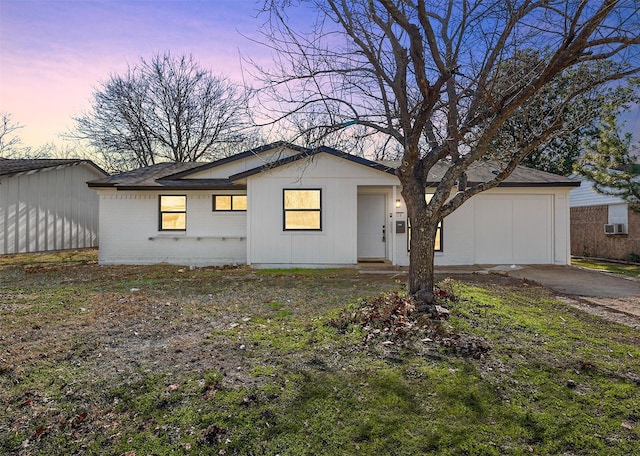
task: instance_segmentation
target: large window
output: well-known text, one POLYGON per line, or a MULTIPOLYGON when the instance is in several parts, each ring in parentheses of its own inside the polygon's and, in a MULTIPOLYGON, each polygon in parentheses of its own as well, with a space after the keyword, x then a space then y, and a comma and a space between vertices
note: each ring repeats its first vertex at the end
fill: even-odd
POLYGON ((284 230, 314 230, 318 231, 322 229, 321 222, 321 189, 284 189, 283 198, 284 220, 284 230))
POLYGON ((213 211, 247 211, 247 195, 213 195, 213 211))
POLYGON ((160 204, 160 225, 159 229, 162 231, 186 231, 186 201, 187 199, 185 195, 160 195, 159 206, 160 204))

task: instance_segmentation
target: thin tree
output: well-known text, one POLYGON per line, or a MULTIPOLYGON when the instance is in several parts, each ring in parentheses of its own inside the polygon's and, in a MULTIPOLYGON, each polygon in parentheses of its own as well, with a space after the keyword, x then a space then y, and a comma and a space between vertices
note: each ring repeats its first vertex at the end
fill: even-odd
POLYGON ((16 133, 16 131, 24 127, 20 124, 12 121, 10 113, 0 113, 0 158, 23 158, 25 155, 25 149, 20 138, 16 133))
POLYGON ((235 147, 242 142, 246 108, 244 99, 237 87, 225 77, 215 76, 208 70, 202 69, 192 56, 175 57, 169 53, 154 55, 150 61, 143 59, 135 66, 130 67, 125 75, 113 75, 94 92, 91 110, 75 118, 75 131, 71 134, 74 138, 85 140, 104 155, 105 166, 111 170, 122 170, 151 165, 158 162, 169 161, 181 162, 211 160, 226 154, 230 147, 235 147))
POLYGON ((596 116, 596 107, 638 70, 639 18, 637 0, 499 0, 455 0, 432 2, 421 0, 269 0, 263 6, 268 18, 263 33, 277 60, 274 68, 255 67, 265 83, 261 94, 270 102, 271 121, 285 121, 321 106, 330 122, 328 133, 354 123, 392 139, 401 150, 401 163, 396 172, 412 225, 408 289, 423 310, 432 309, 434 280, 434 245, 438 223, 475 195, 500 185, 528 154, 579 125, 589 124, 596 116), (493 160, 498 170, 490 180, 466 186, 466 171, 477 160, 493 160), (296 7, 312 8, 318 14, 309 31, 300 31, 300 21, 289 21, 289 9, 296 7), (430 171, 437 162, 445 162, 449 168, 435 187, 429 203, 424 199, 430 171), (587 102, 587 109, 577 110, 575 104, 587 102), (523 128, 513 129, 514 119, 523 128), (566 114, 580 112, 572 118, 566 114))

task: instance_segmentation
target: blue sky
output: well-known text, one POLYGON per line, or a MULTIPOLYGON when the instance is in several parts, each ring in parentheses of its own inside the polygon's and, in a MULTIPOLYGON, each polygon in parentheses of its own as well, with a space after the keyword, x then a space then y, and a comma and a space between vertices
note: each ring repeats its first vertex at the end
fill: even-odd
MULTIPOLYGON (((269 65, 270 57, 268 50, 250 39, 259 39, 258 29, 265 18, 256 16, 261 0, 0 0, 0 112, 11 113, 13 121, 25 126, 19 132, 24 144, 36 147, 51 141, 60 142, 57 136, 73 126, 72 117, 89 108, 93 88, 113 74, 122 74, 129 65, 135 65, 141 57, 150 58, 154 53, 192 54, 201 66, 240 82, 242 75, 241 55, 269 65)), ((635 139, 640 141, 640 109, 636 108, 625 116, 627 129, 636 132, 635 139)), ((303 18, 295 16, 291 21, 303 26, 303 18)))
POLYGON ((259 38, 257 30, 263 18, 256 18, 258 4, 253 0, 93 0, 0 0, 0 112, 10 112, 13 121, 24 125, 20 132, 24 145, 36 146, 57 139, 57 135, 72 126, 72 117, 89 108, 93 88, 113 74, 124 73, 128 65, 135 65, 141 57, 150 58, 154 53, 192 54, 202 67, 235 80, 241 80, 241 55, 259 60, 268 58, 268 51, 244 36, 259 38))

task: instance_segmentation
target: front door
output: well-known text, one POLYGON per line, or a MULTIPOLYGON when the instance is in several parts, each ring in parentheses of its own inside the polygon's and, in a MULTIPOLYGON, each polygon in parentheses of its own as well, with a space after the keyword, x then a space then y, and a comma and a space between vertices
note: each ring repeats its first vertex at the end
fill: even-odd
POLYGON ((357 253, 359 259, 386 259, 386 240, 388 233, 386 233, 386 206, 385 208, 386 196, 383 194, 359 194, 357 202, 357 219, 358 223, 357 234, 357 253))

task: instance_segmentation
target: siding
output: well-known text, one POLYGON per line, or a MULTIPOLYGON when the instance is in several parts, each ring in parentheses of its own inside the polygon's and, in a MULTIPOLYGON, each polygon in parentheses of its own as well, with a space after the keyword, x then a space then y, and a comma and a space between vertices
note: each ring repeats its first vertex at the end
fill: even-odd
POLYGON ((624 202, 621 198, 614 196, 600 194, 593 189, 593 184, 591 181, 581 180, 581 186, 570 191, 570 207, 590 206, 612 204, 616 204, 624 202))
MULTIPOLYGON (((365 187, 370 191, 386 195, 387 207, 391 207, 392 186, 398 184, 397 177, 380 171, 370 169, 327 154, 322 154, 311 160, 300 161, 255 175, 248 179, 248 188, 250 215, 248 222, 249 248, 249 263, 257 267, 288 267, 300 265, 310 267, 348 266, 357 264, 357 194, 365 187), (283 231, 283 192, 284 188, 322 188, 322 231, 283 231)), ((391 223, 387 227, 387 233, 391 233, 391 223)))
MULTIPOLYGON (((99 190, 100 202, 100 224, 101 242, 99 254, 100 264, 154 264, 164 262, 174 264, 200 266, 232 264, 242 264, 246 262, 246 212, 212 212, 212 191, 190 192, 141 192, 106 190, 99 190), (159 194, 187 194, 187 230, 182 232, 159 231, 159 194)), ((216 192, 223 195, 230 192, 216 192)))
POLYGON ((98 198, 94 191, 87 187, 86 182, 102 176, 86 164, 66 167, 44 169, 34 172, 0 179, 0 254, 26 253, 92 247, 98 247, 98 198))

